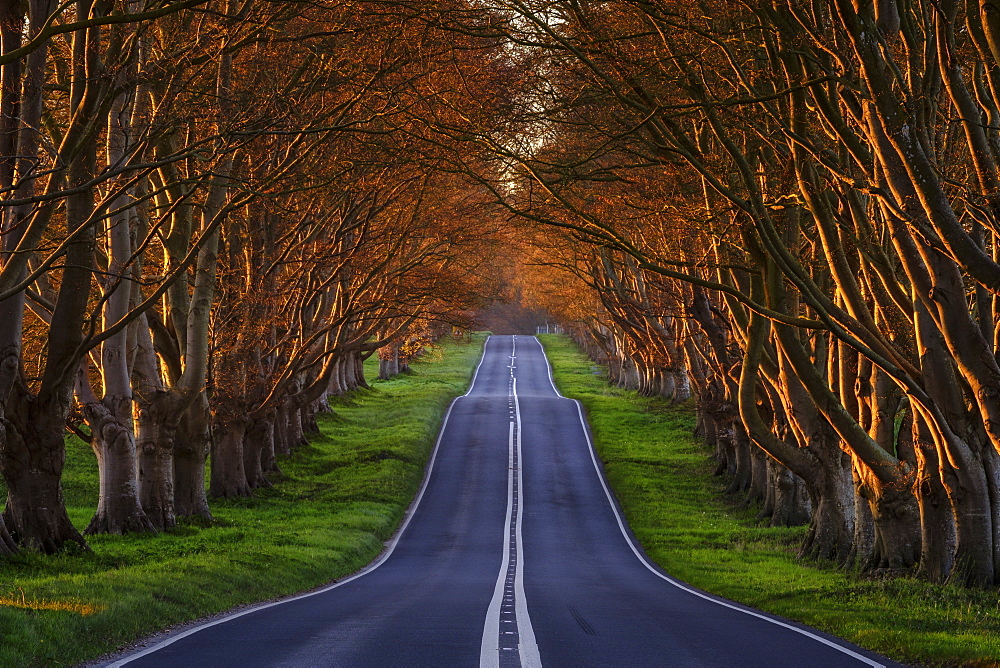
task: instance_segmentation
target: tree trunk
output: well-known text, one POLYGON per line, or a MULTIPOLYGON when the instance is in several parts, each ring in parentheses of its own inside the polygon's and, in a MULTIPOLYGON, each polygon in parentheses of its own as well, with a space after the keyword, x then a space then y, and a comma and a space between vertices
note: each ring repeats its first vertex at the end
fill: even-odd
POLYGON ((273 422, 273 434, 274 446, 276 454, 287 456, 291 454, 291 447, 288 438, 288 420, 287 413, 288 409, 287 405, 281 404, 275 411, 273 422))
POLYGON ((352 358, 349 354, 346 356, 342 356, 338 362, 337 366, 339 394, 345 394, 356 388, 353 382, 353 374, 351 370, 353 367, 352 358))
MULTIPOLYGON (((15 368, 4 367, 1 388, 6 394, 2 398, 6 431, 1 466, 8 488, 8 501, 4 515, 7 528, 18 543, 48 553, 58 550, 67 542, 86 543, 68 518, 60 481, 65 459, 65 424, 72 408, 73 391, 83 351, 84 323, 90 310, 96 233, 92 224, 86 224, 94 212, 92 187, 88 183, 96 171, 96 144, 92 141, 95 127, 88 126, 84 117, 99 93, 85 81, 73 81, 71 94, 82 110, 67 129, 64 144, 74 144, 74 151, 65 155, 68 185, 77 189, 65 198, 65 226, 77 234, 66 246, 58 295, 51 317, 43 371, 37 397, 31 397, 20 378, 20 341, 13 345, 15 368), (78 151, 76 142, 68 142, 70 135, 84 148, 78 151)), ((6 366, 12 343, 7 337, 15 330, 20 333, 22 315, 14 314, 13 325, 5 325, 0 331, 6 366)), ((96 39, 96 29, 74 33, 73 50, 85 43, 76 40, 96 39)), ((16 298, 5 302, 5 310, 19 303, 16 298)))
POLYGON ((316 401, 312 402, 312 411, 315 417, 322 413, 333 413, 332 409, 329 404, 330 391, 327 388, 316 401))
POLYGON ((737 456, 733 436, 734 430, 731 424, 725 424, 717 433, 716 446, 714 456, 718 465, 713 475, 719 476, 725 473, 735 474, 737 467, 737 456))
POLYGON ((293 407, 287 412, 288 422, 288 440, 292 448, 297 448, 308 443, 307 439, 305 438, 302 419, 302 407, 293 407))
POLYGON ((779 463, 771 460, 769 464, 771 476, 771 486, 774 491, 774 504, 769 526, 774 527, 781 527, 798 526, 809 522, 811 507, 808 501, 808 494, 801 479, 779 463))
POLYGON ((626 359, 623 364, 623 369, 621 385, 624 389, 636 391, 640 388, 640 375, 635 361, 631 359, 626 359))
POLYGON ((2 516, 4 515, 0 514, 0 555, 11 555, 17 553, 17 547, 16 543, 7 530, 2 516))
POLYGON ((898 478, 890 483, 881 482, 875 475, 867 475, 867 467, 859 460, 855 461, 855 470, 866 481, 874 526, 874 548, 869 566, 878 569, 906 569, 919 562, 921 550, 920 512, 913 490, 916 462, 911 448, 900 446, 895 437, 895 428, 900 399, 899 389, 886 374, 873 367, 870 373, 870 395, 871 402, 869 431, 872 438, 883 450, 895 454, 900 461, 898 478))
POLYGON ((100 477, 99 507, 84 533, 90 534, 101 533, 121 534, 139 532, 156 531, 143 509, 139 497, 135 442, 131 427, 131 397, 106 397, 100 403, 88 403, 84 408, 84 413, 92 434, 92 446, 98 461, 100 477))
POLYGON ((178 517, 201 517, 209 520, 213 519, 208 504, 205 485, 205 469, 210 439, 207 397, 202 393, 181 415, 174 451, 174 468, 175 512, 178 517))
POLYGON ((3 517, 9 535, 19 546, 49 554, 56 552, 68 542, 75 542, 86 549, 85 540, 68 518, 61 484, 61 476, 65 460, 64 437, 64 412, 58 408, 39 406, 38 400, 15 388, 16 398, 8 396, 6 404, 6 426, 3 474, 8 490, 7 502, 3 517))
POLYGON ((387 380, 400 374, 399 361, 399 346, 394 344, 390 346, 389 354, 384 357, 379 355, 379 380, 387 380))
POLYGON ((359 388, 369 389, 370 387, 365 378, 364 369, 364 360, 360 353, 355 353, 351 356, 352 364, 352 368, 354 379, 354 387, 359 388))
POLYGON ((730 472, 733 476, 726 490, 727 494, 741 492, 749 488, 752 477, 752 465, 750 453, 751 443, 742 425, 737 423, 734 427, 733 434, 733 444, 732 451, 734 456, 732 462, 734 468, 730 472))
POLYGON ((264 462, 266 457, 265 451, 270 449, 272 462, 273 457, 272 424, 264 417, 256 417, 251 419, 246 429, 243 442, 243 453, 244 471, 248 486, 252 489, 272 486, 265 475, 264 462))
POLYGON ((920 570, 931 582, 945 583, 952 572, 957 542, 954 517, 948 496, 940 478, 938 453, 924 421, 918 417, 913 424, 915 450, 917 455, 918 469, 916 488, 921 517, 921 551, 920 570))
POLYGON ((983 461, 989 495, 989 499, 991 510, 990 515, 993 519, 993 528, 994 582, 1000 585, 1000 455, 993 449, 988 447, 983 450, 983 461))
MULTIPOLYGON (((16 438, 7 422, 14 398, 20 395, 22 383, 21 353, 24 301, 24 292, 0 302, 0 465, 0 473, 5 468, 8 449, 12 440, 16 438)), ((9 533, 3 518, 0 513, 0 554, 13 554, 16 550, 16 543, 9 533)), ((0 240, 0 247, 5 249, 14 247, 14 234, 6 233, 0 240)))
POLYGON ((692 390, 690 378, 686 370, 683 367, 676 372, 675 379, 674 401, 678 403, 682 403, 689 400, 692 395, 692 390))
POLYGON ((958 463, 958 467, 947 465, 942 468, 944 487, 948 490, 954 514, 957 544, 954 567, 949 580, 961 585, 977 587, 985 587, 994 583, 993 525, 996 518, 991 516, 992 510, 985 471, 981 463, 970 457, 958 463))
POLYGON ((140 502, 150 521, 158 530, 176 526, 174 470, 174 457, 178 428, 178 414, 181 401, 175 393, 160 389, 151 396, 135 395, 138 410, 137 423, 137 453, 140 502))
MULTIPOLYGON (((103 391, 99 401, 93 390, 86 364, 80 369, 76 392, 84 408, 83 412, 92 433, 91 445, 97 458, 100 475, 100 490, 98 510, 85 533, 121 533, 155 530, 140 504, 132 407, 131 362, 133 358, 129 353, 130 328, 123 328, 103 342, 100 348, 100 368, 103 391)), ((105 327, 110 327, 128 316, 133 297, 133 274, 132 218, 130 206, 134 196, 126 187, 114 197, 109 207, 112 214, 103 221, 103 233, 109 252, 107 272, 99 278, 103 293, 103 320, 105 327)), ((133 96, 120 91, 114 98, 107 116, 107 164, 112 165, 122 164, 128 151, 133 96)), ((115 181, 113 186, 124 186, 123 182, 115 181)), ((128 69, 134 76, 134 67, 128 69)))
POLYGON ((855 492, 854 509, 854 536, 851 553, 847 563, 865 568, 872 563, 875 549, 875 531, 874 520, 868 499, 870 493, 859 471, 855 469, 853 473, 853 479, 855 492))
MULTIPOLYGON (((4 302, 0 315, 14 315, 11 321, 0 324, 4 345, 0 382, 4 436, 0 465, 9 492, 3 519, 11 536, 19 545, 47 553, 54 553, 70 541, 86 547, 86 542, 69 520, 61 487, 61 479, 65 458, 65 426, 72 404, 73 386, 79 366, 79 348, 82 338, 82 321, 89 302, 94 235, 91 229, 67 249, 65 270, 52 320, 42 384, 38 396, 32 396, 24 385, 20 364, 20 340, 13 342, 8 336, 21 334, 21 314, 10 314, 8 309, 23 304, 23 297, 16 297, 4 302)), ((80 203, 75 201, 74 219, 81 220, 80 203)))
POLYGON ((840 442, 827 419, 817 411, 788 365, 779 365, 788 421, 796 425, 797 440, 802 441, 803 447, 792 447, 772 433, 771 426, 761 418, 757 408, 757 381, 768 332, 772 325, 754 313, 748 328, 748 342, 740 374, 737 397, 740 416, 753 441, 773 457, 802 477, 808 487, 812 508, 810 527, 801 550, 801 556, 845 562, 849 555, 853 530, 854 499, 849 456, 840 449, 840 442))
POLYGON ((212 458, 210 492, 211 496, 225 498, 239 498, 251 496, 252 492, 245 471, 243 442, 248 423, 246 419, 232 419, 215 426, 212 447, 212 458))
POLYGON ((671 369, 662 369, 660 372, 660 384, 658 390, 659 394, 671 402, 677 401, 677 391, 678 391, 675 371, 671 369))
POLYGON ((803 557, 832 560, 843 564, 850 556, 853 537, 854 493, 850 468, 850 457, 834 445, 829 453, 822 460, 824 464, 821 484, 812 490, 813 509, 809 530, 800 552, 803 557))
POLYGON ((343 357, 338 357, 333 363, 333 367, 331 371, 327 389, 327 394, 331 396, 340 396, 344 394, 344 390, 342 380, 342 375, 343 357))
POLYGON ((262 419, 263 439, 261 454, 261 467, 265 474, 268 473, 280 472, 277 462, 276 455, 275 432, 275 412, 273 409, 266 412, 262 419))
POLYGON ((310 401, 302 405, 301 410, 301 419, 303 432, 309 434, 318 434, 320 431, 316 417, 316 412, 315 408, 316 402, 310 401))
POLYGON ((875 531, 875 541, 871 567, 878 569, 906 569, 918 563, 921 552, 921 532, 919 507, 909 484, 902 488, 875 484, 870 502, 875 531))
MULTIPOLYGON (((776 492, 774 487, 768 479, 765 485, 764 493, 762 498, 763 502, 762 508, 756 516, 758 520, 770 519, 774 514, 776 502, 776 492)), ((769 478, 770 474, 770 462, 767 462, 765 469, 765 477, 769 478)))
MULTIPOLYGON (((759 447, 751 445, 750 451, 751 461, 751 480, 750 485, 747 491, 747 503, 751 504, 764 501, 767 495, 769 486, 768 477, 768 466, 769 458, 759 447)), ((762 511, 758 518, 762 519, 772 516, 773 507, 766 512, 762 511)))

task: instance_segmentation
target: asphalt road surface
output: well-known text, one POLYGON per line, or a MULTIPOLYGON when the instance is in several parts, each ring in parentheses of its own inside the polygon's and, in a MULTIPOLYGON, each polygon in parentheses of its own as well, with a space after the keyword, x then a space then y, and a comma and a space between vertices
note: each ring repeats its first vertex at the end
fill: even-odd
POLYGON ((888 664, 887 660, 811 629, 705 594, 669 577, 645 558, 614 505, 593 452, 579 405, 556 392, 541 345, 532 337, 491 336, 469 393, 454 402, 445 420, 425 484, 403 528, 378 561, 358 574, 316 592, 260 606, 176 632, 110 664, 135 666, 843 666, 888 664))

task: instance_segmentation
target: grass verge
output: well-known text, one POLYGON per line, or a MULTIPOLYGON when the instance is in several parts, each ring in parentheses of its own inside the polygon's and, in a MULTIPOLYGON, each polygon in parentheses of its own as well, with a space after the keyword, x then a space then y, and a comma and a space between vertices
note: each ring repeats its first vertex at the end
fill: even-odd
POLYGON ((701 589, 819 628, 902 662, 933 666, 994 666, 1000 664, 1000 602, 997 591, 977 591, 932 584, 912 578, 872 580, 833 567, 801 562, 795 555, 806 528, 770 528, 757 525, 752 509, 742 508, 724 497, 722 479, 713 477, 708 452, 692 438, 694 418, 691 408, 677 407, 610 386, 601 373, 566 336, 546 335, 539 336, 554 367, 554 377, 562 393, 583 402, 606 474, 634 532, 651 558, 673 575, 701 589))
MULTIPOLYGON (((250 603, 310 589, 360 569, 375 558, 399 524, 422 479, 444 411, 451 399, 465 390, 480 356, 485 335, 480 335, 472 345, 447 342, 413 364, 414 373, 381 382, 336 403, 335 414, 320 416, 321 435, 280 462, 282 472, 275 485, 250 499, 214 502, 215 525, 187 524, 158 535, 90 536, 91 553, 65 553, 53 556, 25 553, 0 562, 0 666, 58 666, 87 661, 168 626, 250 603)), ((87 445, 74 438, 69 442, 64 485, 71 518, 78 527, 85 527, 96 507, 98 477, 95 460, 87 445)))

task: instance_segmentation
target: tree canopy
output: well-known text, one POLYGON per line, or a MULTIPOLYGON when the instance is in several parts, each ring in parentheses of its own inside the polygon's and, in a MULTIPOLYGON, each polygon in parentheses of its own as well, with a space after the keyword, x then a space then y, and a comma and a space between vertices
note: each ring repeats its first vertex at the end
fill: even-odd
POLYGON ((210 516, 208 497, 249 495, 275 468, 274 454, 296 447, 328 396, 364 383, 359 362, 378 350, 384 374, 395 373, 421 345, 453 327, 472 327, 476 310, 510 293, 558 318, 621 385, 697 405, 700 434, 715 450, 720 470, 776 524, 810 523, 803 554, 890 573, 916 569, 932 580, 982 586, 1000 583, 1000 183, 1000 14, 992 1, 740 1, 284 2, 30 0, 1 6, 0 191, 3 195, 0 285, 0 455, 8 496, 0 529, 0 550, 58 550, 66 541, 85 542, 65 516, 59 484, 65 430, 90 440, 101 467, 101 503, 88 532, 161 530, 185 515, 210 516), (213 461, 209 490, 202 484, 207 456, 213 461))

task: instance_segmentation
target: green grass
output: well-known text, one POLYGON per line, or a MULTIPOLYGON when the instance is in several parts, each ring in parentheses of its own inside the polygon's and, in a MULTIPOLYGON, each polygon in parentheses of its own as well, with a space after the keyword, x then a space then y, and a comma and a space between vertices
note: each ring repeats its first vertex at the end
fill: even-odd
MULTIPOLYGON (((320 416, 322 435, 280 462, 282 473, 276 486, 250 499, 212 503, 217 523, 210 526, 188 524, 158 535, 89 537, 92 553, 65 553, 53 556, 24 553, 0 563, 0 666, 67 665, 91 659, 165 627, 241 605, 309 589, 356 571, 375 558, 399 524, 422 479, 444 411, 451 399, 465 390, 482 349, 484 334, 471 345, 448 343, 434 349, 413 365, 414 373, 374 384, 335 405, 336 416, 320 416)), ((97 507, 97 467, 89 447, 74 438, 68 442, 65 490, 71 518, 82 529, 97 507)))
POLYGON ((609 480, 631 526, 647 553, 668 572, 699 588, 813 626, 900 661, 922 665, 958 665, 983 666, 1000 664, 1000 597, 997 590, 981 591, 934 585, 913 578, 867 579, 850 572, 797 560, 796 551, 806 528, 770 528, 758 526, 752 509, 741 508, 723 495, 724 480, 714 477, 708 451, 692 439, 694 418, 691 406, 671 407, 661 400, 649 399, 609 386, 601 373, 566 336, 540 335, 554 369, 555 380, 563 394, 581 400, 587 412, 597 448, 609 480))

